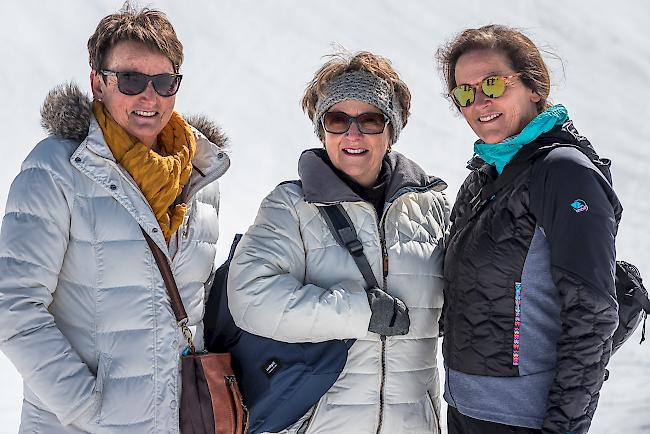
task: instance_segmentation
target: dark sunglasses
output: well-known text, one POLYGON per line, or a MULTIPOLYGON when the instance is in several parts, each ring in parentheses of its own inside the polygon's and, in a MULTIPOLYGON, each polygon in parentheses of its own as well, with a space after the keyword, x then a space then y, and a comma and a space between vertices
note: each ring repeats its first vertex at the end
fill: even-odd
POLYGON ((117 85, 120 92, 130 96, 137 95, 143 92, 151 80, 154 89, 161 97, 169 97, 176 94, 180 86, 182 75, 174 73, 165 73, 154 75, 148 75, 143 73, 130 71, 122 72, 107 70, 101 70, 100 73, 104 78, 106 84, 106 76, 115 76, 117 80, 117 85))
POLYGON ((377 113, 373 112, 363 113, 355 117, 342 112, 327 112, 321 117, 321 122, 325 131, 335 134, 342 134, 348 131, 352 122, 355 122, 359 131, 364 134, 379 134, 383 132, 390 119, 382 113, 377 113))
POLYGON ((520 75, 520 73, 506 76, 493 76, 487 77, 479 82, 473 83, 460 84, 453 88, 450 94, 456 104, 461 107, 466 107, 470 105, 475 101, 476 91, 479 85, 484 95, 490 98, 497 98, 501 96, 505 93, 506 89, 512 78, 520 75))

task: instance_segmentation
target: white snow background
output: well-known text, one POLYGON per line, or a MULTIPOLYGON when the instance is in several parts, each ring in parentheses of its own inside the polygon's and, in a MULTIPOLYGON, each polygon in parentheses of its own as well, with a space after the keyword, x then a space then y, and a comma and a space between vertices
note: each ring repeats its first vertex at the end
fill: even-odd
MULTIPOLYGON (((464 165, 472 153, 473 133, 442 96, 443 88, 434 60, 435 48, 462 29, 492 23, 510 24, 526 31, 538 45, 559 55, 563 62, 547 55, 553 81, 551 99, 566 106, 579 131, 588 137, 601 155, 612 159, 615 188, 625 209, 617 241, 619 257, 637 264, 650 283, 650 160, 647 155, 650 130, 650 3, 643 0, 629 1, 582 0, 570 1, 388 1, 368 0, 346 1, 186 1, 158 0, 150 4, 167 12, 185 48, 184 78, 175 107, 182 113, 203 113, 217 121, 230 138, 232 167, 222 179, 221 232, 218 261, 225 259, 233 233, 244 231, 253 220, 261 200, 279 181, 297 178, 297 158, 303 149, 320 146, 307 119, 298 106, 305 86, 336 42, 353 51, 368 50, 388 57, 413 92, 412 115, 395 148, 421 164, 427 171, 448 181, 451 200, 467 173, 464 165)), ((121 7, 121 1, 44 1, 0 1, 0 60, 0 120, 3 133, 0 142, 0 209, 3 213, 8 189, 26 155, 45 134, 39 125, 39 108, 45 96, 54 86, 72 80, 89 92, 86 42, 101 18, 121 7)), ((639 331, 610 361, 611 378, 605 383, 591 433, 650 433, 650 344, 639 346, 639 331)), ((0 433, 16 433, 19 422, 22 388, 19 376, 10 362, 0 352, 0 433)))

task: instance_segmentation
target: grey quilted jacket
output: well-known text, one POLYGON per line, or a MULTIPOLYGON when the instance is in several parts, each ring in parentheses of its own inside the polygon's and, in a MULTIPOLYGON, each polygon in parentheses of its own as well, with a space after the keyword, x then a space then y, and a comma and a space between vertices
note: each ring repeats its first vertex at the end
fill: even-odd
POLYGON ((286 342, 316 342, 333 339, 355 338, 346 366, 335 384, 306 415, 286 431, 305 433, 439 433, 439 379, 437 365, 438 321, 443 303, 442 286, 443 241, 449 225, 449 206, 442 191, 447 185, 437 178, 427 176, 416 164, 396 152, 389 153, 388 158, 393 170, 387 189, 383 215, 378 217, 374 207, 357 196, 331 169, 323 159, 324 150, 308 150, 300 157, 299 170, 302 186, 291 183, 280 184, 263 200, 256 219, 240 242, 231 265, 228 286, 229 304, 235 323, 248 332, 286 342), (317 209, 322 204, 341 203, 351 218, 377 280, 387 292, 403 300, 409 309, 411 324, 409 333, 403 336, 383 337, 367 331, 371 313, 364 288, 365 282, 348 251, 338 245, 317 209))

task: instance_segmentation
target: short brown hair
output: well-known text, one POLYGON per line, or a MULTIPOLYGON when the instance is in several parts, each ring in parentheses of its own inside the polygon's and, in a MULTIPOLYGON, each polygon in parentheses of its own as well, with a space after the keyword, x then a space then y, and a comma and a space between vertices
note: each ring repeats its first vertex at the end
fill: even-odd
POLYGON ((107 53, 118 43, 124 41, 132 41, 142 43, 155 51, 159 51, 171 61, 177 73, 183 61, 183 47, 177 36, 173 27, 165 14, 158 10, 146 8, 138 10, 127 1, 118 12, 104 17, 99 23, 94 33, 88 41, 89 62, 92 69, 99 70, 105 67, 104 63, 107 53))
POLYGON ((313 122, 318 100, 323 96, 323 88, 332 79, 345 73, 356 71, 365 71, 387 81, 391 86, 401 106, 402 126, 406 125, 409 118, 411 94, 407 86, 401 79, 388 59, 366 51, 355 53, 341 52, 329 55, 329 59, 316 73, 306 89, 300 106, 313 122))
POLYGON ((551 105, 548 99, 551 86, 549 71, 542 57, 540 51, 530 38, 517 29, 501 25, 487 25, 476 29, 466 29, 437 50, 436 57, 447 88, 448 95, 457 84, 455 77, 455 69, 458 59, 464 54, 470 51, 487 49, 500 51, 504 53, 515 71, 521 73, 520 78, 523 83, 542 98, 536 105, 539 114, 551 105))

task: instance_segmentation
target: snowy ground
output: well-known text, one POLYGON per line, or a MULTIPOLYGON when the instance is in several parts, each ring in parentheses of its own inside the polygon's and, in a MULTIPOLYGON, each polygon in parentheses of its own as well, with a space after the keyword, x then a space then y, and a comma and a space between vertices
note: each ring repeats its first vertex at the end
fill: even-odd
MULTIPOLYGON (((580 132, 588 136, 602 155, 612 159, 615 185, 626 211, 618 238, 619 257, 634 262, 650 277, 650 236, 645 224, 650 213, 650 160, 645 158, 650 130, 648 102, 650 97, 649 3, 642 0, 620 2, 579 0, 569 2, 511 1, 384 1, 372 0, 313 2, 295 0, 220 2, 180 2, 168 0, 151 2, 168 13, 185 47, 184 81, 176 103, 181 113, 204 113, 217 120, 231 139, 232 168, 222 180, 221 260, 235 232, 244 231, 253 219, 260 201, 278 182, 296 177, 297 157, 302 149, 319 146, 306 117, 299 110, 299 100, 306 83, 336 42, 352 50, 370 50, 389 57, 413 93, 412 117, 396 148, 448 182, 452 198, 465 175, 464 162, 470 157, 473 135, 463 120, 455 115, 441 95, 443 90, 433 59, 436 47, 462 28, 492 23, 505 23, 525 29, 539 45, 559 55, 563 62, 548 56, 555 84, 551 98, 566 105, 580 132)), ((86 89, 88 81, 86 42, 101 17, 117 9, 122 2, 101 0, 91 2, 64 0, 53 2, 26 0, 0 3, 0 58, 5 60, 0 77, 3 91, 0 112, 2 130, 0 170, 0 207, 4 206, 10 183, 27 153, 44 135, 39 126, 39 107, 47 91, 56 85, 73 79, 86 89)), ((591 433, 650 433, 650 345, 641 346, 631 342, 621 349, 610 364, 611 378, 605 385, 591 433)), ((4 356, 0 354, 0 434, 17 432, 22 392, 18 374, 4 356)))

